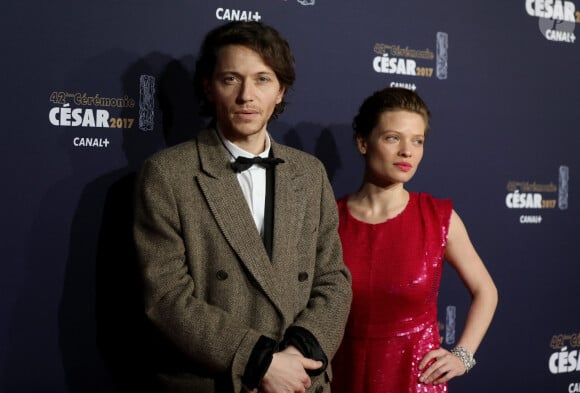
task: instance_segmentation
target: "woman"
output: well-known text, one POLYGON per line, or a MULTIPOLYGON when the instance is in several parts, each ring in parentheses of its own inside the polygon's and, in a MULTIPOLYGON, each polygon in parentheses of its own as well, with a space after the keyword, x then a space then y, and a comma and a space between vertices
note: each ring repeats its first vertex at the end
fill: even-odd
POLYGON ((338 201, 340 223, 339 228, 346 264, 352 272, 354 298, 344 339, 333 362, 334 374, 332 392, 367 393, 447 392, 447 381, 469 371, 476 362, 473 357, 491 322, 497 303, 497 291, 493 281, 473 246, 464 225, 449 200, 437 199, 426 193, 411 193, 404 186, 414 175, 422 159, 430 112, 421 98, 413 91, 397 88, 388 88, 375 93, 364 101, 353 123, 357 148, 365 159, 365 171, 362 185, 358 191, 338 201), (456 270, 472 297, 465 327, 456 347, 450 351, 441 348, 437 317, 437 297, 444 258, 456 270))

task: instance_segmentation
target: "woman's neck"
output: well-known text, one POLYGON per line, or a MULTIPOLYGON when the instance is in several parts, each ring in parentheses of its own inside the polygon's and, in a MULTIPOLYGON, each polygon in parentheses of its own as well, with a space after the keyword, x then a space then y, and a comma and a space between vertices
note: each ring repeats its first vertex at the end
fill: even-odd
POLYGON ((400 214, 405 208, 409 199, 409 193, 404 188, 402 183, 397 184, 390 187, 378 187, 370 183, 364 183, 358 191, 350 196, 348 203, 351 213, 357 218, 369 223, 378 223, 383 222, 400 214))

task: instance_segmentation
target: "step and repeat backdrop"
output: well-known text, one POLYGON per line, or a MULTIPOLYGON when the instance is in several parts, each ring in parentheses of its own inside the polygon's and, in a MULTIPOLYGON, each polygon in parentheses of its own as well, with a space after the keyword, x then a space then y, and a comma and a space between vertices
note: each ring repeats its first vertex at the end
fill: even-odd
MULTIPOLYGON (((452 199, 499 288, 500 300, 496 317, 477 355, 478 364, 472 372, 451 382, 451 392, 529 392, 562 393, 580 392, 580 198, 578 192, 580 168, 580 82, 579 1, 542 0, 480 1, 290 0, 206 1, 104 0, 97 2, 7 0, 1 5, 2 60, 0 64, 2 87, 2 257, 0 261, 0 392, 115 392, 118 378, 138 380, 146 344, 140 341, 139 291, 130 243, 131 185, 138 166, 149 154, 193 137, 206 124, 193 93, 192 74, 200 42, 209 29, 232 20, 256 20, 275 26, 289 41, 296 57, 297 82, 287 96, 288 108, 269 128, 275 140, 317 155, 325 165, 337 198, 358 189, 364 164, 353 146, 351 122, 363 98, 388 85, 417 90, 430 106, 433 116, 422 166, 408 188, 452 199)), ((453 271, 445 269, 441 288, 439 318, 443 346, 452 347, 459 338, 470 297, 453 271)))

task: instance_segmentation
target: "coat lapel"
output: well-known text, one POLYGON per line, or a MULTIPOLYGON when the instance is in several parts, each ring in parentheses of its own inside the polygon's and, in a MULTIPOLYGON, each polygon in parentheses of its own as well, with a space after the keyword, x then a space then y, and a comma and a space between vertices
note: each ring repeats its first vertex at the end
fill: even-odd
POLYGON ((274 224, 273 261, 276 268, 280 268, 280 265, 287 265, 292 263, 290 256, 294 255, 299 251, 295 249, 295 241, 304 220, 304 209, 300 208, 304 202, 301 198, 304 194, 303 174, 296 167, 292 161, 286 156, 284 147, 272 141, 272 148, 275 156, 283 159, 285 163, 278 165, 276 169, 275 201, 274 210, 274 224))
POLYGON ((202 172, 196 179, 198 184, 219 227, 227 241, 265 293, 281 312, 279 286, 276 275, 254 222, 249 208, 241 190, 236 176, 229 164, 227 152, 219 139, 215 130, 207 130, 198 135, 198 148, 202 172))

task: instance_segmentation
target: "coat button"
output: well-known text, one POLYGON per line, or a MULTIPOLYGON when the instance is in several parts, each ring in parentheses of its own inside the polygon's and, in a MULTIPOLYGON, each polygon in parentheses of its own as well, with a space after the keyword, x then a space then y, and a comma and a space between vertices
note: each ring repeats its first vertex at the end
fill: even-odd
POLYGON ((217 279, 221 281, 226 280, 228 278, 228 274, 227 272, 223 270, 219 270, 216 274, 217 279))
POLYGON ((306 272, 300 272, 298 275, 298 280, 301 282, 303 282, 307 280, 308 278, 308 273, 306 272))

